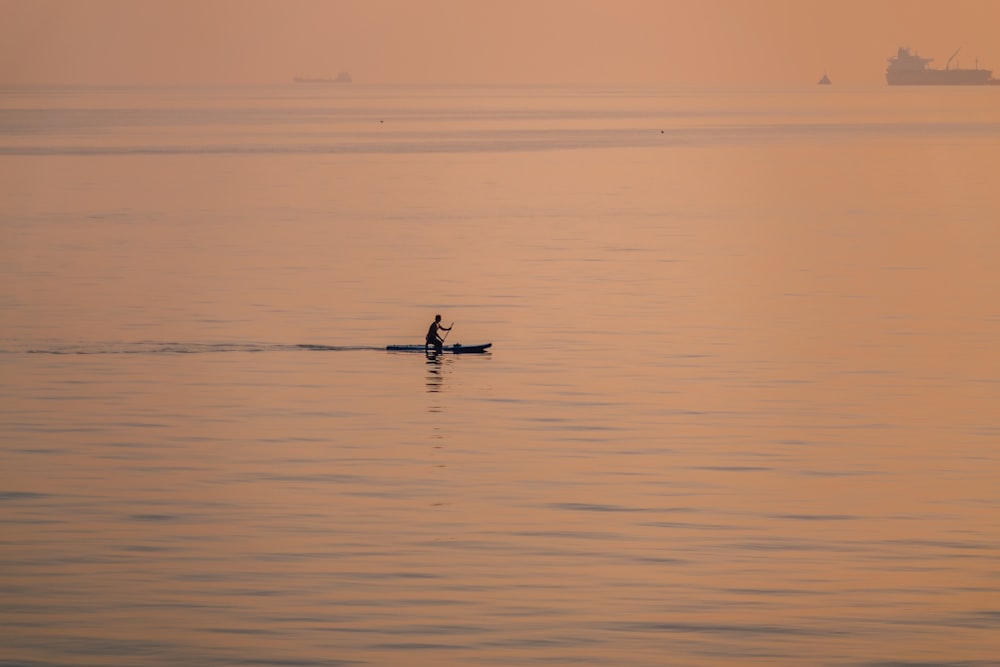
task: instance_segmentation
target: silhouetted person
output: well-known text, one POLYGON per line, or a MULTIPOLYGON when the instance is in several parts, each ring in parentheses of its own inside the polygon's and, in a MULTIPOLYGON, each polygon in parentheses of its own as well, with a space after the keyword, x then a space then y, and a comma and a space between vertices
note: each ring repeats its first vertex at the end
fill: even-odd
POLYGON ((430 346, 434 346, 437 351, 442 351, 444 342, 438 332, 441 330, 450 331, 451 327, 443 327, 440 323, 442 318, 440 314, 436 315, 434 322, 430 326, 426 335, 425 342, 425 349, 430 346))

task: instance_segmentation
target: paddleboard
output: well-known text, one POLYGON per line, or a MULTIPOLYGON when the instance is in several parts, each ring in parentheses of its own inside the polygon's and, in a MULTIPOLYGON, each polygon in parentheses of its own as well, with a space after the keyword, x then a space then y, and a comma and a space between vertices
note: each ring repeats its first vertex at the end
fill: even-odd
MULTIPOLYGON (((482 353, 487 351, 492 345, 492 343, 474 345, 464 345, 460 344, 444 345, 441 349, 442 352, 459 354, 460 353, 482 353)), ((407 352, 428 352, 433 353, 437 351, 434 347, 422 345, 387 345, 386 351, 407 352)))

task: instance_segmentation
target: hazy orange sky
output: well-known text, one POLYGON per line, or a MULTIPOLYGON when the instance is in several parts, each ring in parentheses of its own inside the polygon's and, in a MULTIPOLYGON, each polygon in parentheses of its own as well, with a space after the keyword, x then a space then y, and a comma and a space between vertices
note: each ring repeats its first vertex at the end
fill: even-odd
POLYGON ((941 67, 957 47, 962 66, 978 65, 1000 72, 1000 0, 474 0, 0 0, 0 83, 222 83, 287 82, 294 76, 328 76, 347 69, 358 83, 528 83, 810 85, 826 70, 836 85, 882 85, 885 61, 901 44, 912 47, 941 67))

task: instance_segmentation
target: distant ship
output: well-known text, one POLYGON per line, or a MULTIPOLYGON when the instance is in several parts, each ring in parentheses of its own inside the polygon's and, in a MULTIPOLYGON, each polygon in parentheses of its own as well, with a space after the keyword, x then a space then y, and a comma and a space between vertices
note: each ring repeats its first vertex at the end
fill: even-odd
POLYGON ((908 48, 900 47, 894 57, 889 58, 886 73, 886 80, 889 85, 984 85, 994 83, 991 70, 979 69, 978 66, 974 69, 950 68, 951 63, 960 50, 956 50, 948 60, 944 69, 933 69, 928 66, 933 59, 911 54, 908 48))
POLYGON ((294 80, 297 83, 352 83, 352 78, 349 72, 341 71, 336 78, 309 78, 295 77, 294 80))
POLYGON ((824 73, 823 77, 818 81, 818 85, 831 85, 831 81, 826 73, 824 73))

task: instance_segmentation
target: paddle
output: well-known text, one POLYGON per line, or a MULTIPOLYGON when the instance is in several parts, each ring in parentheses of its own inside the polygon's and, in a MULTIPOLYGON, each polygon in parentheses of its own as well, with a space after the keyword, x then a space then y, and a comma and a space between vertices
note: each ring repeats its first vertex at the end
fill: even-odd
POLYGON ((443 347, 444 342, 454 325, 454 321, 451 326, 448 329, 445 334, 442 338, 442 345, 443 347))

